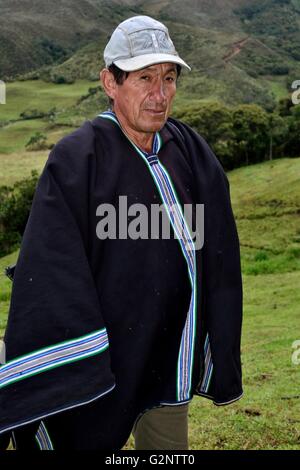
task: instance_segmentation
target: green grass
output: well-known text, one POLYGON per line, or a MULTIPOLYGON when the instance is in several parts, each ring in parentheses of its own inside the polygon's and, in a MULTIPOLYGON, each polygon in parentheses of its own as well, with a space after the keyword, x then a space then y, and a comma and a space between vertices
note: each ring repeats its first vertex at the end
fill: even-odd
POLYGON ((4 127, 0 129, 0 153, 7 154, 21 150, 25 150, 25 146, 31 136, 37 132, 41 132, 44 133, 47 123, 40 119, 36 119, 32 120, 27 120, 11 123, 4 127))
POLYGON ((44 167, 49 151, 40 151, 32 152, 21 151, 8 154, 0 154, 1 170, 0 182, 0 186, 5 185, 9 186, 14 184, 15 182, 24 178, 30 176, 32 170, 36 170, 40 173, 44 167))
POLYGON ((282 79, 274 80, 267 80, 266 83, 269 87, 276 97, 278 101, 282 98, 288 98, 289 95, 286 84, 285 82, 286 78, 282 79))
POLYGON ((46 112, 55 107, 59 109, 63 109, 74 105, 80 96, 86 94, 89 88, 96 85, 88 80, 77 80, 72 84, 64 84, 58 85, 40 80, 29 80, 27 81, 17 81, 6 84, 6 104, 0 107, 0 121, 6 121, 20 118, 20 113, 28 109, 38 109, 39 111, 46 112))
MULTIPOLYGON (((26 144, 32 136, 38 132, 46 135, 48 143, 56 143, 59 138, 69 133, 76 127, 62 126, 58 129, 57 127, 51 127, 47 121, 40 119, 35 119, 33 120, 25 120, 12 123, 0 129, 0 160, 3 155, 10 155, 14 153, 18 153, 26 152, 26 144)), ((80 124, 83 122, 81 118, 80 124)))
POLYGON ((27 81, 18 81, 7 84, 7 91, 6 104, 0 107, 0 162, 3 154, 19 153, 25 150, 25 145, 36 132, 40 132, 46 135, 49 143, 56 143, 59 138, 81 125, 84 120, 97 115, 103 108, 106 99, 101 92, 99 99, 95 99, 91 105, 90 100, 78 104, 79 98, 87 95, 89 88, 94 88, 99 86, 99 82, 91 82, 87 80, 78 80, 73 84, 68 85, 64 84, 60 85, 56 85, 52 83, 47 83, 40 80, 31 80, 27 81), (39 112, 46 113, 54 108, 56 109, 56 113, 52 123, 47 117, 34 119, 21 120, 20 115, 23 111, 37 109, 39 112))
POLYGON ((73 127, 58 126, 54 125, 50 127, 48 123, 36 120, 31 121, 24 121, 12 124, 0 130, 0 136, 7 138, 0 143, 0 162, 1 168, 0 181, 0 185, 10 185, 24 177, 29 176, 32 170, 35 169, 40 173, 44 165, 49 154, 50 150, 26 151, 25 145, 33 134, 38 131, 44 133, 47 137, 47 142, 54 144, 64 136, 72 132, 73 127))
POLYGON ((252 274, 274 273, 300 270, 300 193, 299 188, 300 176, 300 158, 292 159, 285 158, 261 163, 247 167, 240 168, 230 172, 229 176, 231 187, 231 195, 234 212, 236 218, 241 245, 243 273, 252 274))

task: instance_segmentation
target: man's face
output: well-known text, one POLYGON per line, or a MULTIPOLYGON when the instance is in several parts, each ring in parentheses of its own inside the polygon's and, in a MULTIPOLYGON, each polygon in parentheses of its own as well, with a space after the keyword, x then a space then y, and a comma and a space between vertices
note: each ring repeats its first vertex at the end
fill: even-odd
POLYGON ((141 70, 129 73, 128 78, 124 81, 122 85, 116 85, 114 92, 114 110, 124 123, 131 129, 138 132, 150 133, 155 132, 162 128, 166 121, 171 111, 171 105, 176 92, 176 84, 177 72, 176 65, 171 63, 164 63, 150 66, 141 70))

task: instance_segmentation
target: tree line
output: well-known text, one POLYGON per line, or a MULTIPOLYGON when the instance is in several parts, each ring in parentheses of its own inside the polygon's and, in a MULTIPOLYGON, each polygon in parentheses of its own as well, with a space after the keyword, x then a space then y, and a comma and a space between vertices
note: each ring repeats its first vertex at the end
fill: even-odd
POLYGON ((253 164, 270 159, 284 157, 296 157, 300 155, 299 147, 300 125, 300 105, 293 105, 290 99, 285 98, 280 100, 274 112, 269 112, 255 104, 243 104, 233 107, 229 107, 218 102, 211 102, 198 105, 191 105, 181 109, 172 115, 189 125, 201 135, 209 144, 226 171, 242 166, 253 164))

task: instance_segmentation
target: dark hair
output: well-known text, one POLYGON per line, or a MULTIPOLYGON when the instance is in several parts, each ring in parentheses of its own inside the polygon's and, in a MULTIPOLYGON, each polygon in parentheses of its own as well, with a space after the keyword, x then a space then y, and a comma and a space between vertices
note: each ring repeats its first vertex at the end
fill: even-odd
POLYGON ((108 69, 113 75, 115 80, 118 85, 122 85, 126 79, 127 79, 130 72, 126 72, 122 70, 114 64, 111 64, 108 68, 108 69))
MULTIPOLYGON (((122 70, 113 63, 108 68, 108 69, 113 75, 115 80, 118 85, 122 85, 124 82, 128 77, 130 73, 122 70)), ((181 71, 181 66, 178 64, 176 64, 177 74, 177 79, 179 78, 181 71)), ((110 97, 108 97, 109 102, 109 106, 112 107, 113 105, 113 99, 110 97)))

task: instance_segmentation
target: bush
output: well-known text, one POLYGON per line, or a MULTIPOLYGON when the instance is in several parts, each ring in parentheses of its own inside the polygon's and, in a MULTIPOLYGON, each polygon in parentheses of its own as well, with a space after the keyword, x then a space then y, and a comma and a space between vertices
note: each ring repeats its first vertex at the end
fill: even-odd
POLYGON ((57 111, 56 107, 54 107, 49 110, 50 111, 45 112, 35 109, 27 109, 20 113, 20 118, 24 119, 25 120, 34 119, 43 118, 47 117, 52 118, 56 115, 55 114, 57 111))
POLYGON ((35 151, 38 150, 45 150, 51 148, 51 144, 47 143, 47 136, 39 132, 37 132, 32 136, 26 144, 25 146, 27 150, 35 151))
POLYGON ((61 62, 67 58, 69 54, 70 51, 64 47, 52 40, 48 38, 44 37, 45 38, 40 38, 36 41, 43 57, 44 57, 44 61, 46 61, 46 63, 61 62))
POLYGON ((17 182, 11 187, 5 186, 0 187, 0 256, 3 256, 15 250, 20 242, 25 228, 30 211, 34 194, 38 179, 38 175, 37 171, 32 171, 30 177, 21 180, 17 182))
POLYGON ((75 82, 75 78, 73 76, 69 75, 59 75, 55 73, 54 73, 50 75, 50 77, 51 81, 56 84, 72 84, 75 82))
POLYGON ((264 160, 269 148, 269 124, 268 115, 262 108, 257 105, 241 105, 230 108, 218 103, 210 102, 197 107, 191 107, 176 113, 177 117, 191 126, 208 142, 223 166, 225 170, 231 170, 242 165, 254 163, 264 160))
POLYGON ((37 146, 44 145, 44 144, 46 141, 46 137, 45 135, 40 133, 41 132, 37 132, 37 133, 33 135, 25 145, 26 148, 30 150, 33 150, 35 146, 37 146))
POLYGON ((176 111, 173 116, 194 128, 209 144, 226 171, 245 165, 257 163, 272 158, 279 158, 283 156, 299 156, 300 110, 300 106, 290 110, 290 102, 282 100, 276 111, 267 113, 262 107, 252 104, 248 105, 244 104, 232 107, 227 107, 220 103, 211 102, 195 106, 191 105, 176 111))
POLYGON ((46 116, 46 113, 43 112, 36 109, 26 109, 28 110, 24 110, 21 114, 20 112, 20 117, 25 120, 33 119, 42 118, 46 116))
POLYGON ((283 148, 285 153, 290 157, 299 157, 300 155, 299 143, 300 127, 300 104, 291 108, 291 115, 286 117, 286 120, 288 124, 288 129, 283 148))
POLYGON ((88 89, 88 93, 85 95, 83 95, 78 99, 77 104, 79 104, 83 101, 88 99, 94 96, 98 93, 102 91, 101 86, 96 86, 98 87, 91 87, 88 89))

